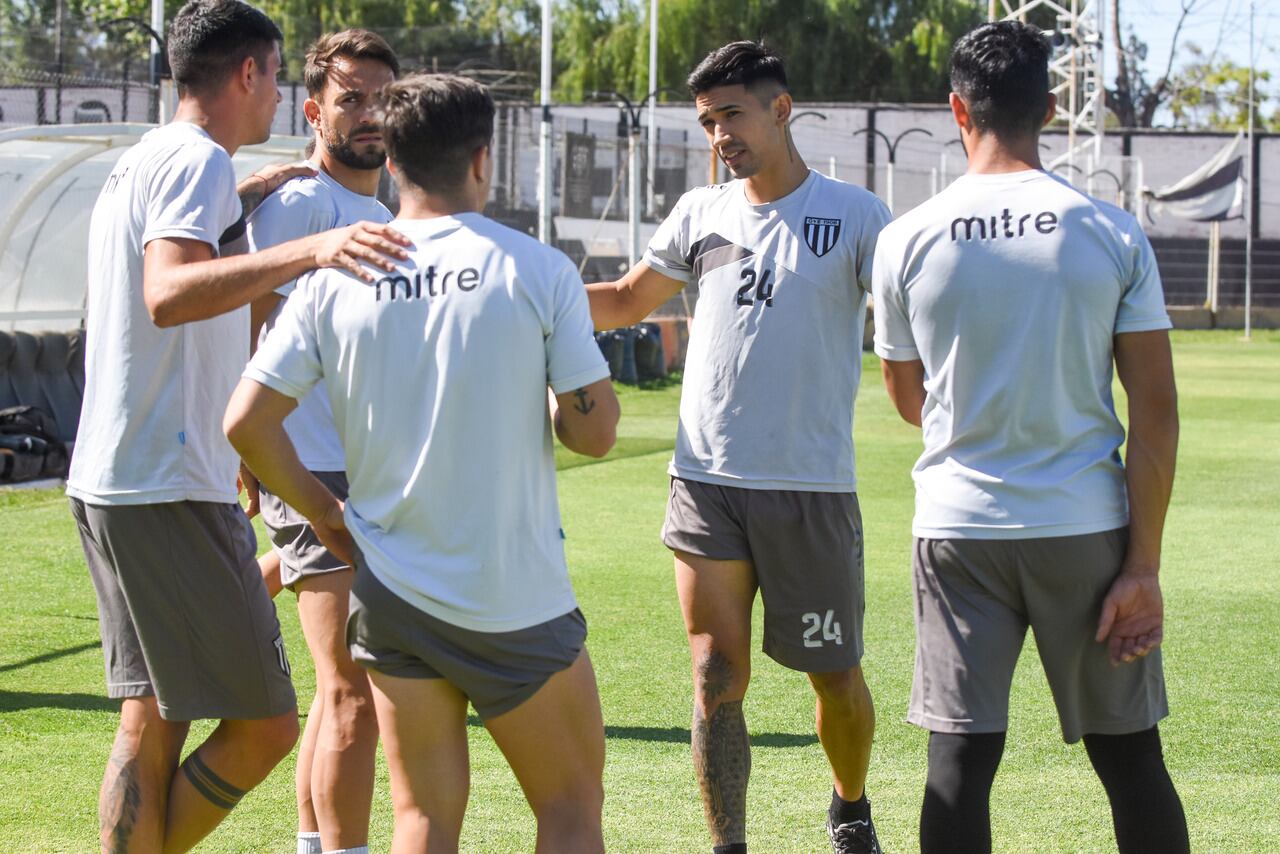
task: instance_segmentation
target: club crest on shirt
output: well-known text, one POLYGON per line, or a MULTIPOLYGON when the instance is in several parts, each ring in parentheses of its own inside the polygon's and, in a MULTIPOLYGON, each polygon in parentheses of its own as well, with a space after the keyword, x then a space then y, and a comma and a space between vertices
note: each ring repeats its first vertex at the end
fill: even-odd
POLYGON ((814 217, 805 217, 804 221, 803 232, 806 245, 819 257, 825 256, 835 245, 841 232, 842 220, 814 217))

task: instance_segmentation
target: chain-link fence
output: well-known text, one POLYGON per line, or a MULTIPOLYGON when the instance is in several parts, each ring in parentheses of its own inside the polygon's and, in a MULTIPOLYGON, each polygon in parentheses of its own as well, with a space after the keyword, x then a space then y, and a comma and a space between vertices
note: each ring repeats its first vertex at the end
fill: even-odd
MULTIPOLYGON (((105 20, 90 11, 76 18, 64 13, 59 26, 33 19, 16 22, 13 3, 0 4, 0 127, 99 122, 155 122, 162 111, 150 55, 154 42, 142 20, 105 20)), ((796 105, 792 129, 798 150, 813 169, 872 190, 900 214, 947 188, 967 166, 947 107, 940 105, 823 103, 796 105)), ((633 232, 629 221, 631 121, 626 111, 609 104, 554 105, 552 206, 555 242, 579 264, 587 281, 614 278, 629 265, 633 232)), ((1198 167, 1224 144, 1221 134, 1171 135, 1144 131, 1110 132, 1096 151, 1062 162, 1068 135, 1054 130, 1043 137, 1043 158, 1060 175, 1086 192, 1140 215, 1156 246, 1170 300, 1198 302, 1209 269, 1207 225, 1148 218, 1142 209, 1142 188, 1168 184, 1198 167)), ((519 54, 529 46, 495 44, 466 25, 378 29, 397 48, 405 68, 464 73, 490 85, 499 104, 494 143, 496 172, 491 214, 528 233, 537 232, 540 108, 531 103, 535 90, 535 58, 519 54)), ((641 198, 639 230, 641 248, 684 191, 728 177, 712 157, 691 105, 661 104, 651 140, 647 116, 642 112, 636 180, 641 198)), ((1280 264, 1262 263, 1280 253, 1280 136, 1259 136, 1249 194, 1257 212, 1254 274, 1258 305, 1280 305, 1280 264)), ((1244 226, 1238 221, 1223 223, 1220 299, 1231 301, 1242 292, 1244 226)), ((293 19, 284 22, 286 79, 298 81, 307 44, 320 34, 321 21, 293 19)), ((302 110, 306 89, 298 82, 285 82, 272 131, 278 135, 310 135, 302 110)), ((689 294, 668 310, 687 314, 689 294)))

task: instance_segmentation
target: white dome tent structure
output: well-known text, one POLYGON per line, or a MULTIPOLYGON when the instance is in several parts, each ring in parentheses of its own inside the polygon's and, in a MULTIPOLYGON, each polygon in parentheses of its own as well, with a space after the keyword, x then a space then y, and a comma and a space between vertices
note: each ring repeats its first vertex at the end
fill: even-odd
MULTIPOLYGON (((96 199, 116 160, 154 126, 143 124, 92 124, 28 127, 0 132, 0 332, 71 331, 83 326, 87 277, 87 242, 90 217, 96 199)), ((268 143, 241 148, 232 159, 239 179, 266 165, 300 159, 308 138, 274 136, 268 143)))
MULTIPOLYGON (((154 126, 146 124, 92 124, 27 127, 0 132, 0 410, 33 405, 54 419, 57 438, 69 446, 74 445, 84 388, 84 325, 88 277, 87 250, 90 219, 97 198, 117 159, 154 126)), ((241 148, 232 160, 239 179, 269 164, 300 160, 308 139, 296 137, 276 137, 267 143, 241 148)))

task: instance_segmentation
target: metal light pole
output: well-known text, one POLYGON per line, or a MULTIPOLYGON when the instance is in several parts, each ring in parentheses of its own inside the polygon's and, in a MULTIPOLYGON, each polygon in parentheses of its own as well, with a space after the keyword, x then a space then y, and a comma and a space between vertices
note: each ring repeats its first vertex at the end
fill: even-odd
POLYGON ((653 94, 658 90, 658 0, 650 0, 649 53, 649 73, 648 88, 649 92, 648 125, 648 152, 647 209, 650 216, 656 216, 656 184, 658 153, 658 146, 656 114, 656 98, 653 94))
POLYGON ((926 129, 918 127, 912 127, 900 133, 892 140, 885 134, 877 129, 863 128, 853 132, 853 137, 863 133, 873 133, 885 142, 888 150, 889 158, 886 168, 886 201, 891 213, 895 213, 895 183, 894 176, 896 160, 896 148, 903 138, 913 133, 921 133, 932 138, 932 133, 926 129))
POLYGON ((1254 207, 1253 202, 1255 197, 1254 174, 1254 120, 1255 98, 1254 83, 1255 79, 1254 32, 1254 0, 1250 0, 1248 96, 1248 127, 1247 140, 1248 162, 1248 197, 1244 205, 1246 215, 1244 337, 1246 341, 1251 340, 1252 266, 1252 239, 1254 228, 1254 207))
MULTIPOLYGON (((165 42, 160 30, 155 27, 154 7, 152 25, 137 17, 124 17, 108 20, 99 25, 105 30, 111 27, 126 25, 133 27, 147 36, 150 42, 150 58, 149 81, 156 99, 156 120, 158 124, 164 124, 171 118, 166 101, 166 92, 161 89, 166 81, 165 42)), ((163 26, 163 21, 158 22, 163 26)))
POLYGON ((628 138, 628 213, 629 235, 629 263, 634 266, 639 260, 641 249, 640 227, 641 215, 639 125, 637 121, 633 126, 628 138))
POLYGON ((152 40, 150 47, 150 75, 149 82, 154 86, 158 85, 161 78, 164 26, 164 5, 163 0, 152 0, 150 25, 152 40))
POLYGON ((55 7, 55 63, 56 67, 55 90, 55 101, 54 120, 55 124, 61 124, 64 62, 64 35, 63 31, 64 5, 63 0, 57 0, 55 7))
POLYGON ((551 206, 553 157, 552 142, 551 90, 552 66, 552 0, 542 0, 541 45, 541 118, 539 144, 538 239, 545 244, 551 244, 552 226, 551 206))
POLYGON ((629 260, 632 265, 638 263, 642 250, 640 234, 641 214, 641 172, 640 155, 641 113, 647 101, 651 106, 659 92, 672 90, 656 89, 646 94, 638 104, 631 101, 627 96, 613 90, 593 91, 587 94, 589 99, 608 99, 616 101, 620 109, 625 113, 628 127, 628 200, 629 260))
POLYGON ((164 54, 166 50, 164 38, 165 30, 164 0, 151 0, 151 21, 150 26, 152 38, 150 57, 150 83, 156 87, 157 111, 157 123, 163 125, 170 121, 173 115, 173 108, 176 101, 176 92, 171 76, 165 73, 167 59, 164 54))
MULTIPOLYGON (((813 110, 806 110, 793 115, 788 122, 788 129, 792 126, 799 120, 806 117, 815 117, 823 121, 828 120, 828 116, 821 112, 813 110)), ((836 178, 836 160, 834 156, 830 156, 828 163, 828 177, 836 178)))

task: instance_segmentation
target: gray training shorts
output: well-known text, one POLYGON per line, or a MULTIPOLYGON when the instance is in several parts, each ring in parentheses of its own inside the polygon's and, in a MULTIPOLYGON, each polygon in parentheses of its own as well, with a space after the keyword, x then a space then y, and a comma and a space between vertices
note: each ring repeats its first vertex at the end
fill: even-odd
POLYGON ((467 697, 483 721, 512 710, 534 695, 551 676, 573 665, 584 647, 587 633, 585 619, 578 609, 529 628, 503 632, 480 632, 455 626, 421 611, 386 588, 357 556, 357 570, 351 593, 347 637, 353 661, 378 672, 400 678, 443 678, 467 697))
POLYGON ((856 494, 734 488, 673 477, 662 538, 669 549, 717 560, 744 560, 752 562, 764 604, 764 652, 783 666, 799 671, 815 673, 844 671, 858 665, 863 654, 864 577, 862 523, 856 494))
MULTIPOLYGON (((276 553, 280 557, 282 586, 290 588, 303 578, 348 569, 348 565, 325 547, 306 518, 269 491, 265 485, 260 484, 260 512, 276 553)), ((344 502, 348 495, 348 481, 344 472, 312 472, 337 499, 344 502)))
POLYGON ((70 503, 96 593, 109 696, 115 699, 156 695, 162 717, 175 721, 203 719, 261 719, 283 714, 297 706, 275 606, 268 595, 256 561, 256 542, 252 527, 239 505, 188 501, 132 505, 90 505, 72 497, 70 503))
POLYGON ((1074 743, 1085 734, 1125 734, 1151 728, 1168 714, 1159 648, 1135 662, 1112 666, 1106 644, 1094 640, 1103 600, 1121 566, 1127 544, 1127 528, 1078 536, 1011 540, 916 539, 913 566, 917 637, 915 668, 908 721, 931 731, 951 733, 1001 732, 1007 730, 1009 693, 1015 666, 1030 625, 1056 706, 1065 742, 1074 743))

